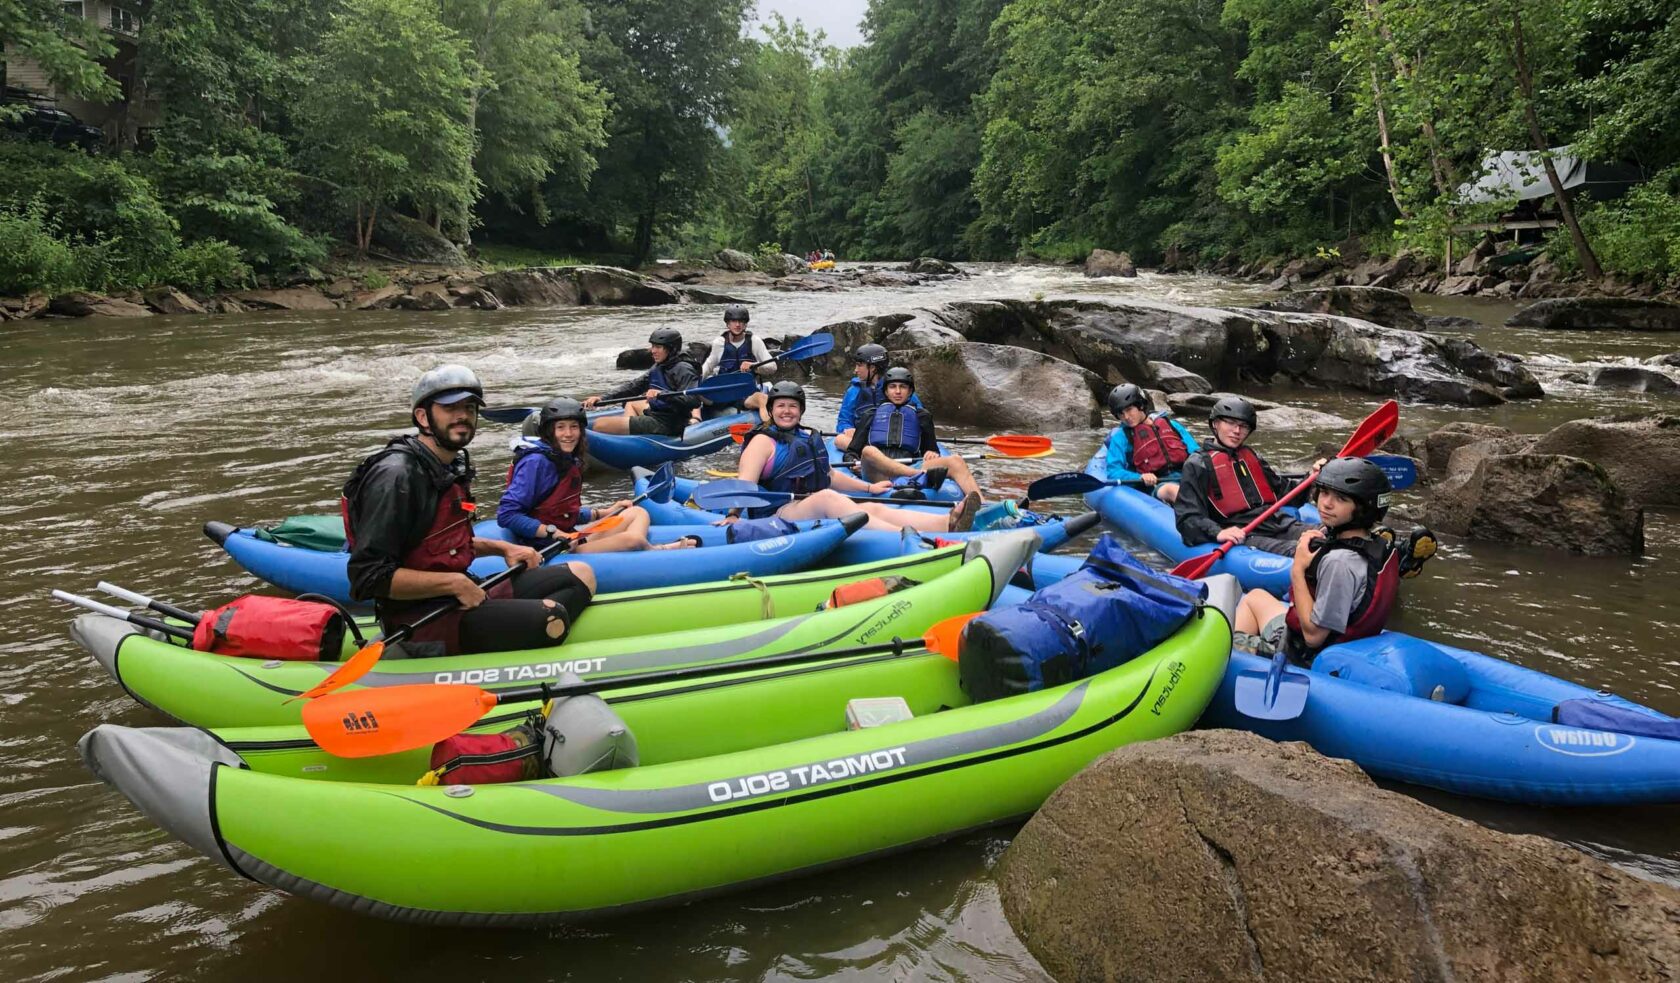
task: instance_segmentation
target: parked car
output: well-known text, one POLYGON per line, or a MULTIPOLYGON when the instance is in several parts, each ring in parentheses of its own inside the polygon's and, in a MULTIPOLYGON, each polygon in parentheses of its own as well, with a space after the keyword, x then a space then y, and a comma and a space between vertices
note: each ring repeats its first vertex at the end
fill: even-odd
MULTIPOLYGON (((60 146, 79 146, 88 150, 99 150, 103 145, 103 130, 84 123, 65 111, 49 106, 33 104, 23 106, 21 114, 7 113, 0 126, 4 131, 30 139, 46 140, 60 146)), ((16 109, 15 103, 10 108, 16 109)))

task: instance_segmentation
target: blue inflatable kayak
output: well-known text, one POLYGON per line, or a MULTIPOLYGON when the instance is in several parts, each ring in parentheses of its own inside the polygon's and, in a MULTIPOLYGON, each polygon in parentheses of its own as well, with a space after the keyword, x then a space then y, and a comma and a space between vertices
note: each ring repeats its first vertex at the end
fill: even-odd
POLYGON ((1236 673, 1244 669, 1264 671, 1270 662, 1241 651, 1234 653, 1225 680, 1202 720, 1203 726, 1247 729, 1277 741, 1305 741, 1325 755, 1352 760, 1372 776, 1487 798, 1542 805, 1664 804, 1680 802, 1680 722, 1640 705, 1492 657, 1398 633, 1387 633, 1326 648, 1305 673, 1310 685, 1303 713, 1291 721, 1261 721, 1238 712, 1233 704, 1236 673), (1564 720, 1598 719, 1599 727, 1554 722, 1554 714, 1568 700, 1564 720))
POLYGON ((650 468, 728 449, 735 445, 728 428, 733 424, 759 421, 757 413, 734 413, 688 426, 681 438, 645 435, 620 435, 606 434, 591 430, 588 436, 588 456, 602 466, 627 471, 638 466, 650 468))
MULTIPOLYGON (((1214 545, 1185 546, 1177 529, 1172 508, 1144 491, 1128 486, 1116 486, 1087 493, 1084 497, 1088 507, 1097 510, 1106 521, 1127 535, 1166 557, 1173 564, 1214 551, 1214 545)), ((1231 548, 1209 574, 1232 574, 1247 589, 1262 589, 1281 597, 1288 593, 1292 558, 1242 546, 1231 548)), ((1088 464, 1086 472, 1106 481, 1105 451, 1100 448, 1088 464)), ((1316 510, 1310 505, 1298 510, 1302 520, 1311 523, 1318 522, 1316 510)))
MULTIPOLYGON (((798 572, 822 564, 854 532, 862 528, 866 518, 860 513, 837 520, 823 520, 807 524, 795 534, 730 545, 725 528, 702 525, 650 529, 650 539, 656 543, 671 542, 685 535, 700 536, 703 546, 687 550, 602 553, 557 557, 551 563, 574 559, 586 562, 594 572, 601 593, 724 580, 737 573, 761 576, 798 572)), ((204 531, 243 568, 260 579, 293 593, 319 593, 349 605, 348 553, 289 546, 259 538, 250 530, 219 522, 209 522, 204 531)), ((477 558, 470 569, 473 574, 486 577, 506 566, 498 557, 477 558)), ((493 539, 509 538, 493 520, 476 524, 475 535, 493 539)))

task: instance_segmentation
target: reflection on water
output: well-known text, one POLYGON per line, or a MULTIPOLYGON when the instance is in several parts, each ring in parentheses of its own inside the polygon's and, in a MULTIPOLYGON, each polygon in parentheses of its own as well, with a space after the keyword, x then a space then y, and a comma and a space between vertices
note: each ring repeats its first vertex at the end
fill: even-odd
MULTIPOLYGON (((0 621, 9 629, 0 642, 0 957, 9 978, 167 977, 203 973, 277 977, 311 961, 360 978, 401 974, 485 976, 512 960, 534 977, 764 979, 827 977, 1043 978, 1005 925, 987 869, 1007 842, 1007 831, 678 909, 543 933, 438 931, 372 922, 261 891, 176 843, 89 775, 74 756, 73 741, 95 723, 157 724, 66 639, 69 613, 46 600, 48 587, 87 588, 101 578, 203 606, 254 586, 197 531, 208 518, 247 523, 336 509, 339 487, 354 463, 402 426, 410 382, 438 360, 463 360, 485 377, 493 404, 533 404, 557 393, 589 394, 622 379, 613 357, 664 325, 704 338, 720 327, 715 306, 654 309, 269 315, 9 324, 0 344, 10 399, 0 427, 9 465, 0 475, 0 621)), ((1673 642, 1680 578, 1660 574, 1680 561, 1680 535, 1671 516, 1648 517, 1649 556, 1636 561, 1574 558, 1513 548, 1452 543, 1409 592, 1400 628, 1499 655, 1680 713, 1673 642)), ((1254 305, 1269 296, 1253 285, 1195 276, 1092 281, 1062 267, 980 267, 975 279, 920 288, 801 294, 732 290, 755 303, 754 328, 764 334, 798 333, 841 319, 978 298, 1142 298, 1199 304, 1254 305)), ((1652 876, 1675 877, 1674 809, 1596 814, 1516 810, 1432 795, 1430 800, 1494 825, 1556 836, 1652 876)), ((1652 397, 1571 388, 1551 399, 1488 410, 1406 407, 1401 430, 1418 435, 1451 420, 1477 420, 1532 433, 1603 407, 1667 406, 1652 397)), ((1421 308, 1480 319, 1477 341, 1528 355, 1643 356, 1668 350, 1660 338, 1621 339, 1499 329, 1510 305, 1428 298, 1421 308)), ((1101 435, 1068 433, 1051 459, 986 464, 988 491, 1018 495, 1033 477, 1083 465, 1101 435)), ((509 458, 505 429, 489 427, 476 445, 482 498, 494 498, 509 458)), ((1377 401, 1311 389, 1259 394, 1358 419, 1377 401)), ((1259 446, 1285 461, 1330 435, 1261 433, 1259 446)), ((816 381, 811 417, 831 421, 842 385, 816 381)), ((593 476, 590 498, 607 501, 626 489, 623 477, 593 476)))

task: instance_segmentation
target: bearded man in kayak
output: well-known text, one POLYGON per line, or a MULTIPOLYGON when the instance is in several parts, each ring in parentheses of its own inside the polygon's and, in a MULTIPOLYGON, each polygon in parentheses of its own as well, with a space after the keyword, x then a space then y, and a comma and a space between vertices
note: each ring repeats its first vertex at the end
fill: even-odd
POLYGON ((890 481, 865 482, 844 470, 830 468, 828 452, 820 432, 800 425, 807 404, 803 386, 786 381, 773 384, 768 395, 771 423, 753 432, 742 449, 738 474, 748 480, 756 480, 765 489, 805 496, 777 507, 749 510, 749 518, 760 518, 772 514, 788 520, 839 518, 861 510, 869 515, 868 529, 895 531, 911 528, 926 532, 960 531, 970 528, 974 512, 965 505, 948 516, 872 503, 857 503, 840 493, 881 494, 893 488, 890 481))
POLYGON ((1278 511, 1249 534, 1242 529, 1288 490, 1280 477, 1261 456, 1245 444, 1257 425, 1257 414, 1252 404, 1239 396, 1227 396, 1218 400, 1210 413, 1209 424, 1214 436, 1213 443, 1190 455, 1184 463, 1174 508, 1177 528, 1186 546, 1229 542, 1284 555, 1294 555, 1299 536, 1308 528, 1294 517, 1278 511))
MULTIPOLYGON (((724 310, 725 331, 713 342, 711 351, 701 370, 701 379, 708 379, 718 374, 748 371, 756 372, 773 364, 768 350, 762 340, 754 336, 747 328, 751 314, 743 304, 730 304, 724 310)), ((758 412, 762 422, 769 422, 769 417, 764 392, 755 392, 737 404, 712 404, 707 407, 706 413, 713 416, 732 411, 738 406, 741 410, 758 412)))
MULTIPOLYGON (((854 374, 837 414, 834 443, 842 451, 850 451, 856 425, 856 415, 864 409, 878 406, 886 400, 883 376, 889 364, 889 353, 880 344, 864 344, 853 352, 854 374)), ((919 408, 923 404, 913 393, 910 402, 919 408)))
POLYGON ((652 369, 628 383, 604 395, 591 395, 582 402, 585 409, 591 409, 602 400, 638 396, 644 397, 625 406, 624 415, 600 417, 593 422, 593 429, 608 434, 637 434, 680 437, 690 421, 691 413, 703 403, 700 397, 675 395, 696 385, 699 381, 698 369, 684 353, 681 333, 672 328, 658 328, 650 333, 649 352, 653 360, 652 369))
MULTIPOLYGON (((544 406, 539 413, 537 439, 517 445, 508 474, 506 490, 498 505, 497 521, 522 544, 542 547, 575 530, 579 522, 594 519, 593 510, 581 505, 582 482, 587 436, 587 415, 581 401, 559 396, 544 406)), ((646 535, 652 520, 646 510, 622 499, 603 513, 622 517, 619 526, 590 536, 572 547, 571 552, 584 553, 677 549, 700 545, 693 536, 666 545, 652 545, 646 535)))
POLYGON ((1384 497, 1392 486, 1380 467, 1362 458, 1338 458, 1325 463, 1311 489, 1325 528, 1304 530, 1297 539, 1291 576, 1291 600, 1287 604, 1261 589, 1248 592, 1238 606, 1236 618, 1237 646, 1267 656, 1281 649, 1300 665, 1310 665, 1320 650, 1331 644, 1370 636, 1382 631, 1393 607, 1402 573, 1401 554, 1389 539, 1372 532, 1388 511, 1384 497))
POLYGON ((348 572, 353 600, 372 603, 386 633, 442 604, 460 607, 420 628, 405 645, 414 656, 517 650, 558 644, 594 595, 595 578, 586 565, 570 563, 542 567, 538 553, 528 546, 473 536, 472 466, 466 449, 476 434, 478 409, 484 404, 483 388, 475 374, 463 365, 443 365, 424 374, 411 391, 411 419, 419 433, 396 438, 360 464, 344 487, 341 506, 350 553, 348 572), (523 562, 528 567, 486 594, 466 570, 477 556, 501 556, 509 566, 523 562))
POLYGON ((1115 387, 1107 397, 1107 406, 1121 424, 1111 434, 1106 445, 1107 480, 1141 485, 1161 501, 1171 504, 1177 499, 1182 467, 1191 455, 1200 450, 1200 445, 1187 429, 1166 414, 1150 414, 1150 400, 1140 387, 1127 383, 1115 387))
POLYGON ((937 489, 948 474, 965 493, 963 511, 972 517, 982 505, 982 497, 969 466, 960 456, 939 454, 932 415, 926 408, 909 404, 914 392, 914 379, 910 368, 892 367, 884 373, 883 382, 886 401, 878 406, 864 408, 857 414, 855 431, 862 473, 865 481, 914 479, 915 484, 900 487, 937 489), (921 471, 913 464, 902 463, 902 459, 913 459, 921 465, 921 471))

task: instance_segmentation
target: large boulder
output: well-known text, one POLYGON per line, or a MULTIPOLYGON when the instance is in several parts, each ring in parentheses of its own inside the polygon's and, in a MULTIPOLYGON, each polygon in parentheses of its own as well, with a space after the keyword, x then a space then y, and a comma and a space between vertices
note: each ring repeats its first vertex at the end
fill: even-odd
POLYGON ((1415 311, 1408 296, 1396 290, 1365 286, 1334 286, 1295 291, 1282 298, 1262 304, 1262 309, 1340 315, 1362 319, 1383 326, 1419 330, 1426 327, 1424 317, 1415 311))
POLYGON ((912 317, 887 333, 880 342, 891 351, 938 346, 960 342, 965 340, 962 334, 938 320, 930 311, 917 310, 912 317))
POLYGON ((1655 368, 1639 365, 1606 365, 1593 369, 1588 378, 1589 384, 1597 387, 1624 390, 1636 392, 1669 393, 1680 391, 1680 384, 1671 376, 1655 368))
POLYGON ((402 262, 457 266, 467 266, 467 259, 459 247, 426 223, 391 211, 386 211, 380 215, 375 223, 371 247, 376 251, 402 262))
POLYGON ((153 317, 153 312, 145 307, 128 301, 85 292, 72 292, 54 297, 48 303, 46 309, 48 313, 69 317, 153 317))
POLYGON ((754 270, 756 267, 752 256, 742 251, 731 249, 724 249, 717 252, 714 259, 716 265, 725 270, 736 272, 746 272, 754 270))
MULTIPOLYGON (((1453 453, 1461 447, 1477 442, 1500 442, 1502 447, 1516 436, 1504 428, 1491 425, 1461 421, 1454 421, 1426 435, 1423 442, 1423 459, 1430 475, 1435 478, 1446 477, 1453 453)), ((1527 442, 1527 438, 1522 438, 1523 447, 1527 442)))
POLYGON ((1680 331, 1680 305, 1660 301, 1629 297, 1572 297, 1541 300, 1513 314, 1505 323, 1510 326, 1566 330, 1680 331))
POLYGON ((1436 485, 1434 493, 1425 506, 1425 521, 1435 529, 1477 540, 1543 547, 1590 555, 1640 555, 1643 551, 1643 510, 1632 504, 1603 467, 1581 458, 1532 450, 1498 454, 1485 443, 1472 443, 1452 452, 1446 479, 1436 485))
POLYGON ((191 297, 172 287, 159 287, 145 291, 144 298, 147 306, 157 313, 166 315, 207 314, 206 308, 191 297))
POLYGON ((236 293, 232 296, 246 307, 252 309, 288 311, 328 311, 337 309, 338 305, 318 290, 310 287, 291 287, 273 290, 252 290, 236 293))
POLYGON ((405 294, 404 288, 395 284, 389 284, 383 287, 353 292, 347 296, 346 302, 351 309, 358 310, 385 309, 392 306, 398 298, 405 294))
POLYGON ((482 287, 492 292, 505 306, 518 307, 574 306, 581 302, 579 287, 569 268, 557 267, 543 267, 507 270, 488 274, 477 281, 482 287))
POLYGON ((915 373, 917 392, 928 405, 936 408, 940 422, 965 423, 998 430, 1059 431, 1098 426, 1102 419, 1097 400, 1107 387, 1096 374, 1055 357, 1016 347, 966 342, 908 351, 895 358, 896 364, 908 364, 915 373))
POLYGON ((1534 442, 1532 449, 1534 453, 1567 455, 1591 461, 1606 470, 1631 503, 1638 507, 1680 508, 1680 416, 1622 416, 1570 421, 1557 427, 1534 442))
POLYGON ((1128 253, 1122 252, 1117 253, 1109 250, 1094 248, 1085 261, 1084 272, 1087 277, 1137 277, 1136 267, 1128 253))
POLYGON ((599 306, 653 306, 678 303, 682 299, 677 289, 667 284, 624 269, 601 266, 579 266, 570 268, 577 284, 580 303, 599 306))
POLYGON ((683 303, 720 305, 742 303, 741 299, 735 296, 703 288, 685 286, 679 289, 683 303))
POLYGON ((1057 790, 1017 835, 996 868, 1004 913, 1021 939, 1047 972, 1059 980, 1403 981, 1436 980, 1667 980, 1680 963, 1680 891, 1638 878, 1551 839, 1496 832, 1377 786, 1350 762, 1323 757, 1303 744, 1276 744, 1251 734, 1216 729, 1124 746, 1097 760, 1057 790))
POLYGON ((860 286, 883 287, 909 287, 918 285, 923 281, 921 276, 903 271, 895 270, 869 270, 858 275, 857 282, 860 286))
POLYGON ((755 263, 757 269, 773 277, 783 277, 809 271, 809 263, 797 256, 786 253, 771 253, 758 256, 755 263))
POLYGON ((1163 361, 1151 361, 1147 363, 1155 387, 1167 393, 1210 393, 1213 389, 1212 384, 1206 379, 1199 375, 1172 363, 1163 361))
POLYGON ((1356 266, 1348 275, 1349 283, 1356 286, 1393 287, 1403 278, 1411 274, 1416 266, 1414 255, 1407 253, 1403 253, 1388 259, 1368 259, 1356 266))
POLYGON ((962 276, 966 274, 956 266, 944 260, 932 257, 918 257, 909 263, 906 268, 907 272, 928 275, 962 276))

